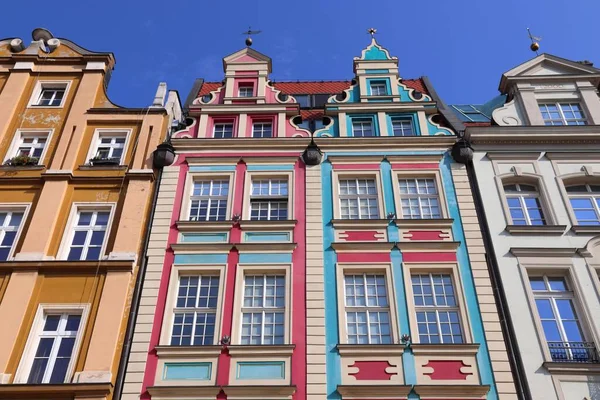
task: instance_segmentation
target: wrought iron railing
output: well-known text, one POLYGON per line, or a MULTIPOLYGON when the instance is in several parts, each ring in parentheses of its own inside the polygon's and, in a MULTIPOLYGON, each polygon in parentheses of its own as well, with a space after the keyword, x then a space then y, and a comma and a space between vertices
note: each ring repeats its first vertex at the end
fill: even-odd
POLYGON ((553 361, 560 362, 592 363, 597 363, 599 362, 597 350, 593 342, 548 342, 550 353, 553 361))

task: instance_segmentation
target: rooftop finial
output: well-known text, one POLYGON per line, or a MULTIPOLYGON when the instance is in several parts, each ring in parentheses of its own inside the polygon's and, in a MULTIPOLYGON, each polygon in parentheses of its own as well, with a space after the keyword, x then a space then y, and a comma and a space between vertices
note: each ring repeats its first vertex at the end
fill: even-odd
POLYGON ((252 32, 251 27, 249 27, 248 31, 241 33, 248 36, 247 37, 245 41, 246 46, 249 47, 251 46, 253 42, 251 36, 251 35, 255 35, 260 33, 263 32, 259 30, 255 31, 253 31, 252 32))
POLYGON ((527 28, 528 34, 531 41, 530 49, 538 55, 539 55, 538 51, 540 47, 539 43, 542 39, 541 37, 537 37, 532 35, 529 28, 527 28))
POLYGON ((369 28, 367 31, 371 36, 374 40, 374 35, 376 34, 377 30, 378 29, 373 28, 369 28))

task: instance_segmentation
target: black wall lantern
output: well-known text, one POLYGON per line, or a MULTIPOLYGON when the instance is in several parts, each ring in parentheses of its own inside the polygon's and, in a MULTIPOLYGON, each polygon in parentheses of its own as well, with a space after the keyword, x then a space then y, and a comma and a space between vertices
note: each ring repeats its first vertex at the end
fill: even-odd
POLYGON ((311 141, 305 150, 302 155, 302 159, 305 164, 309 166, 315 166, 320 164, 322 160, 322 152, 315 142, 313 137, 311 135, 311 141))
POLYGON ((153 164, 155 168, 163 168, 170 165, 174 162, 175 158, 175 149, 171 144, 169 138, 166 141, 158 145, 156 149, 153 153, 153 164))

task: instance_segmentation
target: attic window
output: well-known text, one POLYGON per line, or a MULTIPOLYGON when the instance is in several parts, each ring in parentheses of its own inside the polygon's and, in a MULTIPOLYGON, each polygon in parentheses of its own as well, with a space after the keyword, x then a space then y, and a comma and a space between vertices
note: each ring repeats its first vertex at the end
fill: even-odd
POLYGON ((238 97, 253 97, 254 93, 252 84, 240 84, 238 91, 238 97))
POLYGON ((540 104, 539 106, 545 125, 586 125, 586 119, 580 105, 576 103, 548 103, 544 104, 540 104))
POLYGON ((370 91, 372 96, 384 96, 388 94, 387 91, 387 86, 385 81, 381 80, 370 81, 370 91))
POLYGON ((480 106, 468 105, 456 105, 451 107, 455 108, 463 117, 465 117, 461 119, 468 122, 490 122, 490 118, 477 108, 480 106))
POLYGON ((47 82, 38 82, 34 90, 30 100, 29 106, 40 107, 62 107, 65 99, 68 86, 68 82, 47 82))

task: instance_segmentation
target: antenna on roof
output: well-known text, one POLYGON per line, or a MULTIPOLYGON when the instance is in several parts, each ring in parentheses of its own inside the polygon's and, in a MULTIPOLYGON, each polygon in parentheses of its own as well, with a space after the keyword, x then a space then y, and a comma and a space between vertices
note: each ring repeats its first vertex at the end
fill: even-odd
POLYGON ((528 34, 531 41, 530 49, 538 55, 539 55, 538 51, 540 47, 539 43, 542 39, 541 37, 537 37, 532 35, 529 28, 527 28, 528 34))
POLYGON ((251 37, 251 35, 254 35, 259 34, 263 31, 259 30, 253 31, 252 32, 251 27, 249 27, 248 31, 241 33, 248 36, 247 37, 245 41, 246 46, 249 47, 252 45, 253 41, 251 37))

